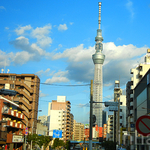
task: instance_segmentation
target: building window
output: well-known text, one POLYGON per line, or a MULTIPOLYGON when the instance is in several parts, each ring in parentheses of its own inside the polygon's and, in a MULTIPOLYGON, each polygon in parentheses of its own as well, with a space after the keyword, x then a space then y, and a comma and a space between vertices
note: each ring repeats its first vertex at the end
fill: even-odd
POLYGON ((10 76, 10 80, 16 80, 16 76, 10 76))
POLYGON ((15 84, 10 84, 10 88, 13 89, 15 88, 15 84))

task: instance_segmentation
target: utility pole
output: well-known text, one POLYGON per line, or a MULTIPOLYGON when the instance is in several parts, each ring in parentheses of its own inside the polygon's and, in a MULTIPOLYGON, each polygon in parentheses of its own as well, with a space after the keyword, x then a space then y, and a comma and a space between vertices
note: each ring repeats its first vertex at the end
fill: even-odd
POLYGON ((89 150, 92 150, 92 134, 93 120, 93 80, 91 80, 91 84, 90 93, 90 124, 89 137, 89 150))

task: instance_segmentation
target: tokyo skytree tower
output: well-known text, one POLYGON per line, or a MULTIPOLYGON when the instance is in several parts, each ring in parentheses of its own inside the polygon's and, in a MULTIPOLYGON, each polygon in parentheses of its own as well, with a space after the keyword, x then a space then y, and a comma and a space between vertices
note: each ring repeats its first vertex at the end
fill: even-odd
MULTIPOLYGON (((99 17, 98 22, 99 28, 97 30, 97 36, 95 38, 96 43, 95 46, 95 50, 96 50, 95 54, 92 55, 92 57, 95 67, 94 78, 93 95, 93 101, 96 102, 102 102, 103 83, 103 76, 102 67, 105 57, 106 56, 102 53, 103 47, 102 40, 103 42, 102 31, 100 28, 101 22, 101 2, 99 2, 99 17)), ((93 113, 96 117, 96 124, 100 127, 102 127, 102 103, 94 103, 93 106, 93 113)))

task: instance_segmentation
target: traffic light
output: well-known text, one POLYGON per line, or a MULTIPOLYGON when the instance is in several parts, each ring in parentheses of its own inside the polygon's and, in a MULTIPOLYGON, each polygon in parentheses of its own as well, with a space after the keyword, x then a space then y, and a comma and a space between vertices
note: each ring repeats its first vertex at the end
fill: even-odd
POLYGON ((96 123, 95 125, 96 120, 96 116, 94 114, 93 116, 93 127, 95 127, 96 123))

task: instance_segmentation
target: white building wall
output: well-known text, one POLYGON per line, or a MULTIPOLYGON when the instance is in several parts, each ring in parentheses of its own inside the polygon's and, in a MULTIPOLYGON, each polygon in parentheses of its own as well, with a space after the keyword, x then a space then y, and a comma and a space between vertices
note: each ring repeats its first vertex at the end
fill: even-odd
POLYGON ((50 115, 51 113, 50 117, 49 128, 49 136, 53 136, 53 130, 61 130, 62 128, 62 122, 63 114, 63 110, 50 110, 50 115))
POLYGON ((122 126, 125 127, 126 127, 126 95, 121 95, 120 97, 120 101, 122 104, 120 106, 121 111, 122 109, 122 114, 120 111, 120 116, 122 116, 122 126))

